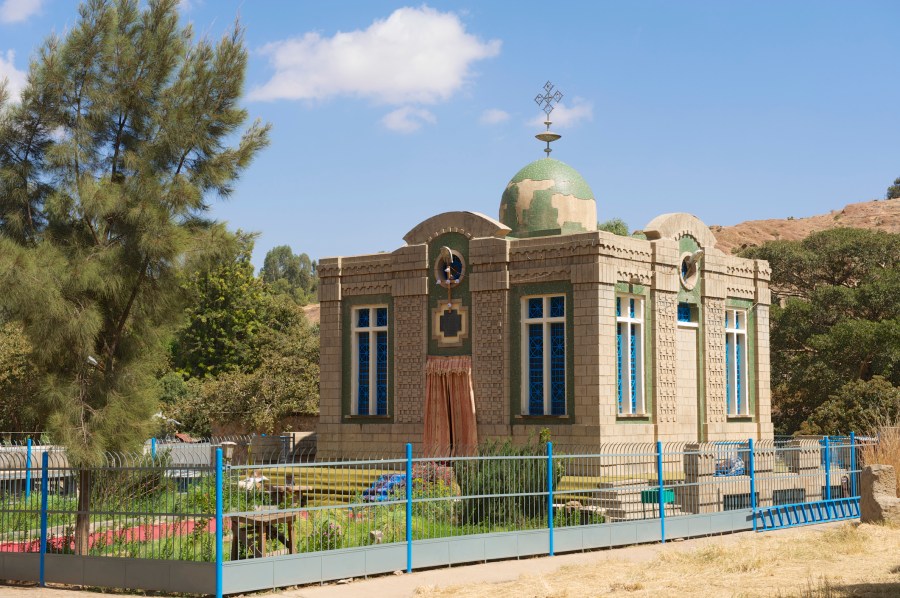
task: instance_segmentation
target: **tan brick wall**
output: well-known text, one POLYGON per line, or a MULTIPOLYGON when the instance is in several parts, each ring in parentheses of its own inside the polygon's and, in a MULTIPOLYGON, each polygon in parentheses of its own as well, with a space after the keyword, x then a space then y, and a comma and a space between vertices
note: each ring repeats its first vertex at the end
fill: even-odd
POLYGON ((707 440, 719 440, 724 439, 726 420, 726 375, 725 352, 725 299, 706 296, 703 301, 704 354, 706 411, 705 416, 707 428, 707 440))
POLYGON ((581 425, 597 425, 600 418, 601 392, 601 345, 598 341, 600 337, 601 304, 610 305, 609 292, 610 286, 593 283, 573 284, 573 308, 574 354, 573 364, 574 370, 574 419, 581 425))
POLYGON ((395 420, 399 423, 419 423, 423 422, 425 386, 425 368, 427 348, 427 295, 414 295, 412 296, 394 297, 394 410, 395 420))
POLYGON ((476 418, 479 424, 502 424, 509 421, 509 378, 507 365, 508 359, 508 291, 501 290, 472 293, 473 333, 473 383, 476 408, 476 418))
POLYGON ((655 291, 652 295, 653 331, 652 343, 654 359, 654 393, 655 417, 662 438, 675 431, 677 408, 677 352, 676 341, 677 293, 655 291))

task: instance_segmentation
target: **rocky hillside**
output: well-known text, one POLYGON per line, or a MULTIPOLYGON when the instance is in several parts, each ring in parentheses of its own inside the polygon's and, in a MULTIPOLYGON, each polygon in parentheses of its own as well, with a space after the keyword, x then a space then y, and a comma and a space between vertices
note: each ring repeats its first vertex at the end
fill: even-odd
POLYGON ((837 227, 870 228, 900 234, 900 199, 865 202, 850 204, 839 210, 833 210, 829 213, 805 218, 776 219, 748 221, 732 226, 710 226, 718 242, 716 247, 727 253, 735 252, 747 247, 759 245, 769 240, 800 240, 814 232, 837 227))

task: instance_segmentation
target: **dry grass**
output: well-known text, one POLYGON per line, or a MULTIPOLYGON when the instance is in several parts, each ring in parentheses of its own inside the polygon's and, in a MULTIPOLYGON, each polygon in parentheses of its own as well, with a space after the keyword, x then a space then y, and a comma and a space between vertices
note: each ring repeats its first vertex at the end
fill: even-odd
POLYGON ((864 464, 881 464, 893 466, 895 471, 898 475, 897 480, 897 495, 900 496, 900 422, 893 422, 899 425, 881 426, 878 431, 878 443, 861 447, 861 456, 864 464))
POLYGON ((865 596, 875 597, 900 596, 900 528, 846 523, 839 526, 799 528, 777 533, 763 533, 739 538, 727 536, 703 540, 700 546, 689 547, 675 543, 644 548, 650 552, 644 560, 617 560, 614 553, 599 553, 583 564, 566 566, 547 573, 525 575, 514 581, 502 583, 418 589, 416 596, 423 598, 521 598, 581 598, 611 596, 655 597, 664 596, 749 598, 754 597, 829 598, 865 596))

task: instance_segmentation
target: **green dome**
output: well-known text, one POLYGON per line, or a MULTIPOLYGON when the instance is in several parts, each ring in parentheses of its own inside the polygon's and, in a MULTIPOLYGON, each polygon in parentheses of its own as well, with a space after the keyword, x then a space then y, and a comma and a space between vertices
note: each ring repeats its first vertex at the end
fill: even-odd
POLYGON ((542 158, 527 165, 514 176, 507 186, 502 197, 499 216, 501 222, 512 229, 510 236, 521 237, 556 235, 593 231, 597 229, 596 201, 590 187, 577 171, 563 162, 550 158, 542 158))

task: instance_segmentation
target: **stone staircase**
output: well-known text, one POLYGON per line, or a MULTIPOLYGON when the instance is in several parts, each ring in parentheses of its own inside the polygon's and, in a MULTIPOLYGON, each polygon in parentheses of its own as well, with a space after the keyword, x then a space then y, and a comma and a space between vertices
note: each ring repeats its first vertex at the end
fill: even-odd
MULTIPOLYGON (((658 506, 656 502, 644 504, 641 500, 641 491, 656 490, 656 484, 644 478, 623 479, 612 481, 597 481, 568 476, 562 480, 554 502, 562 506, 576 500, 583 508, 597 511, 605 515, 607 522, 631 521, 645 519, 653 519, 658 517, 658 506), (592 486, 597 490, 585 490, 592 486)), ((678 502, 666 504, 666 517, 691 514, 682 509, 678 502)), ((676 490, 676 500, 679 494, 676 490)))

